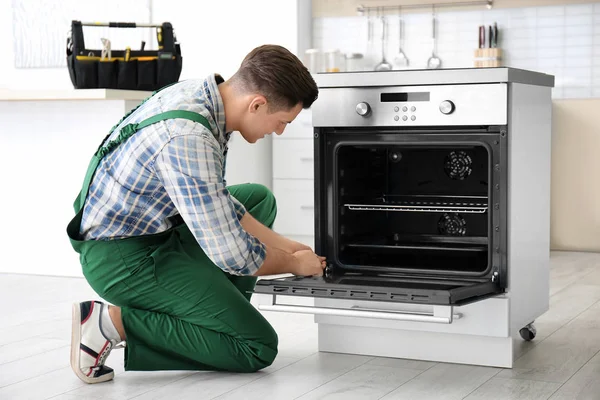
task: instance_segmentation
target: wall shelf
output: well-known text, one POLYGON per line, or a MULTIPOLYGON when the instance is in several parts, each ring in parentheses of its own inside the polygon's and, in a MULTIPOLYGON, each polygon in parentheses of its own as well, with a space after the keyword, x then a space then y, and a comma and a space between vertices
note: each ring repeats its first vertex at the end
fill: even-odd
POLYGON ((479 0, 477 1, 455 1, 447 3, 412 4, 404 4, 369 6, 359 5, 356 9, 358 13, 362 16, 371 11, 385 12, 389 10, 395 12, 399 10, 431 9, 451 8, 462 7, 473 7, 482 6, 492 10, 494 0, 479 0))

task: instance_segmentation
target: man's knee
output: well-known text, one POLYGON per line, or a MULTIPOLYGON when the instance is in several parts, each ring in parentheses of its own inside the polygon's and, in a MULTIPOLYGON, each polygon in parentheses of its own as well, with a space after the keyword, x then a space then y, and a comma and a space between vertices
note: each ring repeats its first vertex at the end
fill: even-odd
POLYGON ((274 195, 270 189, 264 185, 260 184, 252 184, 252 190, 260 200, 259 203, 264 203, 276 209, 276 200, 274 195))
POLYGON ((277 212, 276 198, 269 188, 261 184, 252 184, 252 196, 255 200, 255 206, 249 210, 255 218, 265 225, 271 227, 275 219, 277 212))
POLYGON ((273 363, 278 353, 278 337, 275 331, 270 327, 263 332, 262 331, 261 337, 245 343, 245 356, 238 360, 240 363, 235 372, 244 372, 249 373, 256 372, 269 366, 273 363))

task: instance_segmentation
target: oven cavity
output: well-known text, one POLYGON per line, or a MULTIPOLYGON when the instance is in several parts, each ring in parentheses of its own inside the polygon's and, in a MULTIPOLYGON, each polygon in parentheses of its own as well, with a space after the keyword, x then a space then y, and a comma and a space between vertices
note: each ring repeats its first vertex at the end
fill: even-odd
POLYGON ((337 176, 334 185, 337 212, 336 255, 340 267, 350 270, 380 272, 479 275, 489 270, 489 196, 490 156, 485 145, 469 144, 418 145, 374 143, 339 145, 335 154, 337 176))

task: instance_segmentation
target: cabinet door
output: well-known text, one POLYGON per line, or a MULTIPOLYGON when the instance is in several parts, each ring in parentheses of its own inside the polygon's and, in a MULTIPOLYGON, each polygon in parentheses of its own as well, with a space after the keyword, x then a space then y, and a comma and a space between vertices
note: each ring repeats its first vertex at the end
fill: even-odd
POLYGON ((312 138, 314 134, 314 129, 312 125, 312 110, 303 110, 292 123, 287 126, 283 134, 279 136, 277 136, 276 140, 287 139, 305 139, 312 138))
POLYGON ((314 179, 314 164, 313 143, 313 139, 291 139, 287 140, 273 140, 273 179, 314 179))

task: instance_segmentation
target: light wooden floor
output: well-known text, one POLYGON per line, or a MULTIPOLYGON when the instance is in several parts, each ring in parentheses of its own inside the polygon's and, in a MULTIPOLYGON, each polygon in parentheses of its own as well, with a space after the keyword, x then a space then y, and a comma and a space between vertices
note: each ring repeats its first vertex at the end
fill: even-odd
POLYGON ((519 341, 522 354, 512 370, 439 363, 324 353, 317 353, 316 327, 310 316, 288 316, 284 314, 266 313, 280 336, 280 353, 274 364, 261 372, 249 374, 198 372, 123 372, 122 349, 112 352, 107 364, 114 368, 117 374, 113 381, 96 385, 86 385, 76 378, 69 367, 70 307, 72 302, 97 298, 83 279, 0 274, 0 399, 59 399, 63 400, 96 399, 114 400, 119 399, 285 399, 470 399, 565 399, 600 399, 600 254, 584 253, 554 252, 552 256, 551 285, 551 309, 536 322, 538 337, 529 343, 519 341))

